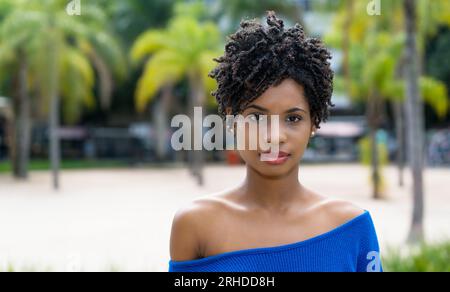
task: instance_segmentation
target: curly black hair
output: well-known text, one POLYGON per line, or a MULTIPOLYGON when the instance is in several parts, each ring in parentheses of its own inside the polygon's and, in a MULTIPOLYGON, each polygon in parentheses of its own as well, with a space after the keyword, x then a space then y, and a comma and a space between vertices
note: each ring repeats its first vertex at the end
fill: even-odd
POLYGON ((216 99, 219 105, 218 112, 222 117, 226 117, 226 108, 230 107, 232 116, 238 114, 251 102, 271 86, 276 86, 287 78, 292 78, 304 87, 306 97, 310 107, 312 123, 318 128, 320 123, 328 118, 329 112, 328 106, 334 106, 331 101, 334 74, 330 66, 331 55, 319 39, 306 37, 302 26, 298 24, 291 28, 285 30, 283 20, 277 18, 273 11, 267 11, 267 22, 268 26, 264 26, 255 20, 245 20, 241 21, 239 30, 228 37, 228 42, 225 46, 225 52, 223 56, 213 59, 220 64, 209 73, 209 77, 216 79, 218 86, 216 90, 211 93, 216 99))

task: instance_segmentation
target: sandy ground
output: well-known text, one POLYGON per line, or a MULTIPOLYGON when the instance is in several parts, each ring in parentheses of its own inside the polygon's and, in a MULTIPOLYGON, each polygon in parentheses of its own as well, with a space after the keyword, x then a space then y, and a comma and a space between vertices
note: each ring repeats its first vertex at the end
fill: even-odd
MULTIPOLYGON (((8 175, 0 175, 0 271, 11 264, 18 270, 96 271, 101 270, 142 271, 166 271, 168 267, 170 229, 173 216, 178 208, 195 198, 232 187, 244 179, 245 173, 244 166, 230 167, 214 165, 206 168, 206 185, 202 188, 198 187, 185 168, 155 169, 125 169, 101 170, 64 171, 62 175, 62 189, 56 193, 50 189, 50 176, 48 172, 33 172, 29 182, 16 182, 8 175)), ((406 187, 397 187, 397 170, 391 166, 384 169, 388 186, 387 199, 382 201, 371 200, 368 179, 368 169, 358 165, 307 165, 300 169, 300 179, 304 185, 324 195, 349 200, 370 211, 375 222, 382 251, 389 247, 403 245, 408 232, 412 207, 410 191, 411 179, 406 171, 406 187)), ((450 236, 450 169, 427 169, 425 173, 426 199, 426 235, 428 240, 439 240, 450 236)))

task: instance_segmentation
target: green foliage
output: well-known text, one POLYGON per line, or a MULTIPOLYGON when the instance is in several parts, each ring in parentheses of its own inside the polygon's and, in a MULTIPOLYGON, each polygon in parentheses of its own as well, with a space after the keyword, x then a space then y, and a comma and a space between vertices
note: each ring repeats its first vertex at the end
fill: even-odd
MULTIPOLYGON (((106 168, 119 168, 128 166, 127 162, 112 160, 63 160, 61 164, 61 169, 83 169, 106 168)), ((30 170, 37 171, 50 169, 50 162, 47 160, 30 160, 30 170)), ((0 173, 8 173, 12 171, 12 166, 10 161, 6 161, 4 162, 0 162, 0 173)))
MULTIPOLYGON (((335 89, 339 91, 346 90, 353 100, 365 100, 375 93, 383 98, 392 101, 402 101, 405 97, 404 83, 402 79, 403 55, 405 40, 403 33, 403 8, 400 1, 391 1, 383 0, 381 4, 383 13, 376 17, 367 17, 365 6, 367 3, 360 1, 354 1, 353 12, 350 16, 346 5, 342 4, 336 17, 332 28, 325 37, 325 41, 328 45, 343 49, 344 40, 347 36, 349 43, 348 53, 350 76, 343 76, 341 82, 336 84, 335 89), (347 32, 343 30, 344 24, 351 16, 351 22, 347 32)), ((450 13, 442 11, 450 2, 439 0, 433 2, 420 0, 418 15, 419 21, 419 45, 427 35, 431 35, 439 25, 449 25, 450 13)), ((423 76, 419 84, 424 102, 430 105, 440 118, 445 117, 448 111, 448 94, 445 84, 428 76, 423 76)), ((438 67, 443 67, 440 63, 438 67)))
MULTIPOLYGON (((388 155, 388 151, 386 143, 379 141, 381 139, 376 139, 377 141, 378 158, 379 164, 379 173, 380 177, 379 186, 381 193, 383 193, 386 187, 386 183, 383 174, 383 168, 388 164, 389 160, 388 155)), ((362 138, 358 141, 359 151, 359 158, 362 164, 370 166, 372 159, 372 146, 371 141, 369 136, 362 138)), ((371 175, 369 178, 372 184, 373 177, 371 175)), ((381 136, 377 135, 377 138, 381 136)))
POLYGON ((426 69, 429 74, 433 77, 445 82, 447 87, 450 87, 450 28, 447 28, 444 32, 440 33, 437 38, 436 38, 429 43, 430 45, 427 49, 427 55, 426 69))
POLYGON ((138 64, 144 60, 146 61, 144 72, 139 79, 135 95, 136 109, 141 112, 145 109, 148 104, 163 86, 177 83, 183 78, 189 76, 201 79, 204 90, 209 95, 215 86, 214 80, 207 76, 210 70, 214 68, 215 64, 213 58, 221 54, 218 48, 220 44, 220 31, 214 23, 210 22, 201 22, 188 15, 178 16, 171 20, 167 28, 162 30, 158 29, 152 29, 142 34, 136 41, 131 50, 130 55, 131 59, 134 64, 138 64))
POLYGON ((436 80, 432 78, 422 77, 420 80, 420 87, 422 96, 427 104, 428 104, 432 107, 439 118, 444 118, 448 112, 449 106, 448 102, 449 104, 447 89, 444 83, 440 81, 436 80))
MULTIPOLYGON (((33 103, 41 105, 40 109, 43 114, 47 112, 52 88, 56 86, 57 94, 62 95, 64 119, 68 123, 76 122, 83 108, 92 109, 95 104, 94 91, 96 76, 101 83, 100 94, 103 99, 109 98, 112 86, 111 78, 113 74, 119 79, 124 78, 127 66, 126 61, 120 45, 113 34, 107 29, 108 23, 108 17, 98 5, 91 2, 83 3, 82 15, 75 17, 68 16, 65 9, 68 1, 60 0, 54 0, 32 1, 14 1, 12 8, 0 20, 0 78, 5 78, 13 74, 19 63, 25 59, 28 64, 29 94, 40 98, 33 103)), ((7 2, 3 0, 0 6, 7 2)))
POLYGON ((450 241, 444 241, 433 244, 422 244, 403 254, 400 250, 390 250, 383 257, 382 261, 384 270, 390 272, 450 272, 450 241))
MULTIPOLYGON (((360 159, 361 163, 365 164, 366 165, 370 165, 371 161, 371 149, 372 149, 369 137, 364 137, 359 140, 360 159)), ((388 155, 387 144, 378 142, 377 144, 379 156, 379 159, 380 165, 387 165, 388 161, 388 155)))
POLYGON ((440 26, 450 26, 450 1, 446 0, 435 0, 431 1, 427 0, 418 0, 418 4, 419 24, 418 23, 420 37, 419 38, 419 42, 423 48, 424 43, 427 36, 434 36, 440 26))
POLYGON ((103 9, 110 19, 109 26, 114 31, 115 31, 122 41, 123 46, 128 49, 137 37, 150 27, 159 28, 166 26, 168 20, 172 17, 175 3, 181 0, 125 0, 96 0, 95 2, 103 9))
POLYGON ((207 20, 209 17, 209 13, 208 8, 205 4, 203 0, 192 0, 188 2, 183 2, 181 1, 177 2, 174 6, 174 17, 191 17, 195 19, 202 20, 207 20))
POLYGON ((94 71, 85 55, 84 55, 79 51, 72 48, 66 48, 62 55, 61 70, 60 68, 61 76, 60 78, 61 82, 61 90, 63 98, 64 107, 63 108, 63 116, 66 117, 66 121, 75 122, 76 118, 80 116, 83 103, 87 107, 91 109, 94 107, 94 97, 91 89, 94 87, 95 75, 94 71))
POLYGON ((49 267, 42 268, 38 267, 35 265, 25 265, 19 266, 14 264, 10 262, 8 262, 6 266, 7 267, 0 267, 0 272, 7 272, 11 273, 18 272, 52 272, 52 269, 49 267))

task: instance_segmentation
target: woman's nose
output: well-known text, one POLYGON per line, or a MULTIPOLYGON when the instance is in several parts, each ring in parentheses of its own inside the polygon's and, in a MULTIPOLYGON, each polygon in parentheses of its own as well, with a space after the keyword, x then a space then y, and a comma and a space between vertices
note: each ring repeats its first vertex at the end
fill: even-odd
POLYGON ((281 144, 286 142, 287 137, 286 133, 285 128, 279 121, 279 117, 273 119, 271 115, 270 123, 268 123, 266 131, 263 131, 265 135, 265 139, 267 143, 274 144, 281 144))

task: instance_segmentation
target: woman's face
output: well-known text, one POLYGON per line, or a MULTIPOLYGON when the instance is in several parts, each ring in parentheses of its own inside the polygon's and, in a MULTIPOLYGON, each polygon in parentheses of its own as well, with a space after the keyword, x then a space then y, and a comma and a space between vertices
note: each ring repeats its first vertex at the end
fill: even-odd
POLYGON ((262 175, 272 177, 277 177, 285 175, 297 167, 309 142, 311 132, 315 130, 312 124, 309 106, 304 93, 304 87, 292 79, 285 79, 276 87, 271 87, 247 106, 240 114, 245 118, 256 124, 261 123, 265 114, 268 127, 263 132, 257 131, 257 140, 262 135, 267 138, 267 142, 271 144, 278 143, 279 151, 278 158, 274 161, 262 161, 261 154, 269 151, 263 151, 261 145, 258 145, 257 150, 252 150, 249 146, 249 124, 245 124, 245 132, 243 135, 245 142, 245 146, 244 150, 238 149, 240 155, 247 165, 262 175), (271 115, 278 115, 279 123, 278 136, 271 137, 271 115))

